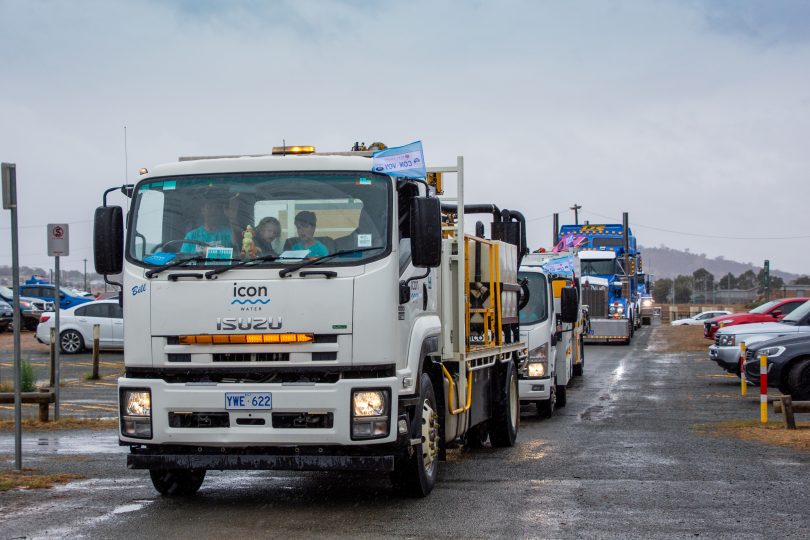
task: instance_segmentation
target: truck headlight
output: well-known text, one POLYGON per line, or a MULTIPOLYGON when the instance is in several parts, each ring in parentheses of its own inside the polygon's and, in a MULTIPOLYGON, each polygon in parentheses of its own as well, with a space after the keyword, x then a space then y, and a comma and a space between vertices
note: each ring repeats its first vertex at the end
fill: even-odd
POLYGON ((537 378, 545 376, 547 370, 546 366, 546 362, 528 362, 527 373, 528 377, 533 378, 537 378))
POLYGON ((143 438, 148 439, 152 437, 151 392, 149 389, 122 389, 120 394, 121 414, 121 431, 124 436, 136 438, 143 438))
POLYGON ((368 389, 352 390, 352 424, 351 429, 352 439, 364 439, 383 438, 388 436, 390 425, 389 421, 390 399, 390 394, 388 390, 368 389))
POLYGON ((543 377, 548 373, 548 353, 549 347, 547 341, 546 343, 529 351, 528 356, 528 361, 526 367, 526 376, 530 378, 543 377))

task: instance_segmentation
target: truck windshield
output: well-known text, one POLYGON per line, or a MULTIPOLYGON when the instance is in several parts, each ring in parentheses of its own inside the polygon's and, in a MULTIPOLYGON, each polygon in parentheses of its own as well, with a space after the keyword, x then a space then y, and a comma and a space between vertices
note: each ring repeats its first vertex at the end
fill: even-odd
POLYGON ((391 183, 389 177, 365 172, 281 172, 167 177, 148 181, 138 186, 133 204, 127 250, 128 260, 148 266, 160 266, 186 259, 203 259, 185 265, 228 265, 259 258, 267 259, 263 264, 276 266, 299 263, 303 260, 354 249, 352 253, 329 260, 328 264, 346 265, 363 263, 387 253, 390 246, 391 183))
POLYGON ((615 259, 606 259, 604 260, 585 260, 581 261, 581 270, 583 276, 614 275, 616 274, 615 265, 615 259))
POLYGON ((533 272, 519 272, 519 279, 528 278, 528 286, 530 293, 528 304, 519 312, 519 321, 521 325, 533 325, 548 319, 548 287, 546 278, 544 274, 533 272))

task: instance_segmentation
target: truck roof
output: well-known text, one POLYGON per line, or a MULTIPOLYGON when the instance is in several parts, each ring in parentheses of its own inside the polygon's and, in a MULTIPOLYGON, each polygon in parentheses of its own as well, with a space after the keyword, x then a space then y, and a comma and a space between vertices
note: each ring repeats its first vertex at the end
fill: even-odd
POLYGON ((197 174, 208 174, 242 172, 292 171, 342 171, 346 170, 371 172, 372 160, 366 157, 358 156, 328 155, 289 155, 283 156, 275 156, 205 157, 181 158, 181 161, 158 165, 149 169, 148 176, 167 176, 197 174))

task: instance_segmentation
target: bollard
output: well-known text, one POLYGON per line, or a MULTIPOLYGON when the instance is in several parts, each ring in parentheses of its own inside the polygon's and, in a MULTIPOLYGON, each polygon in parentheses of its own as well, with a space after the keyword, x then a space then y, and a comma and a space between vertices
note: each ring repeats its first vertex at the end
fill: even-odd
POLYGON ((50 336, 49 359, 49 379, 50 387, 54 389, 55 383, 55 379, 56 375, 55 371, 55 358, 56 336, 56 331, 55 327, 50 327, 50 336))
POLYGON ((746 351, 746 347, 745 342, 740 342, 740 367, 741 389, 741 395, 746 397, 747 393, 747 385, 746 380, 744 374, 744 366, 746 351))
POLYGON ((97 324, 93 326, 93 337, 92 360, 93 363, 91 380, 99 380, 99 353, 100 331, 100 325, 97 324))
POLYGON ((760 356, 760 401, 761 423, 765 424, 768 420, 768 404, 767 399, 768 395, 767 384, 767 355, 763 353, 760 356))

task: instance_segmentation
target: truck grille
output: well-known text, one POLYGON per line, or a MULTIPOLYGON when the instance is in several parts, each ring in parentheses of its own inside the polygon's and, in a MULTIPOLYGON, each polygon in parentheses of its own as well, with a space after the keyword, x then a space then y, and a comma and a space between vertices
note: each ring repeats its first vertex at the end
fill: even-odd
POLYGON ((589 307, 589 314, 591 317, 600 318, 607 317, 608 313, 607 296, 607 289, 603 287, 598 287, 591 286, 582 288, 582 303, 589 307))
POLYGON ((290 357, 289 353, 217 353, 212 355, 212 362, 284 362, 289 361, 290 357))

